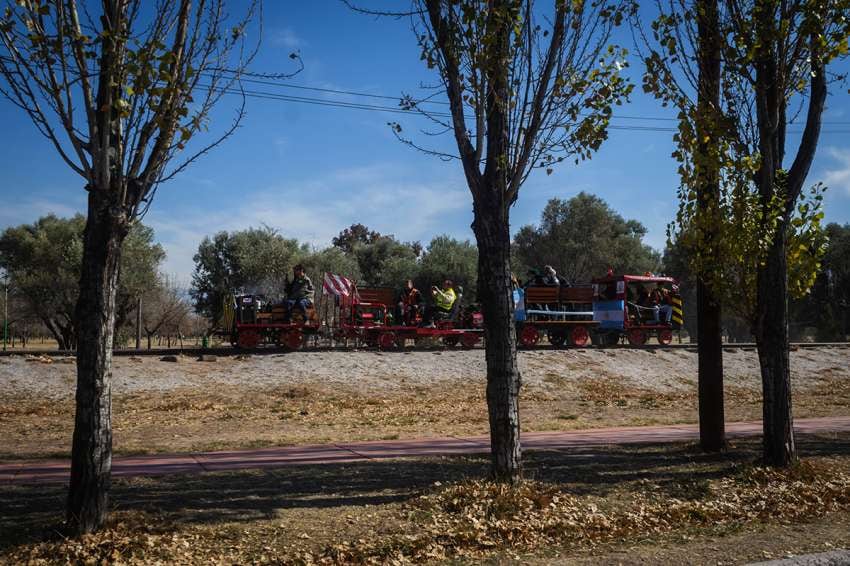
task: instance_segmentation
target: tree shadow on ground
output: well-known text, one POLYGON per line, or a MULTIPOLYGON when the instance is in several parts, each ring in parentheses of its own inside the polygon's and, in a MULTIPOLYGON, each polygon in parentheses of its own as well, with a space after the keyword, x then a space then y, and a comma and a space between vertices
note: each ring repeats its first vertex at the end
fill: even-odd
MULTIPOLYGON (((310 509, 376 505, 404 502, 433 487, 435 482, 454 482, 487 476, 489 460, 481 456, 378 460, 356 463, 293 466, 274 469, 121 479, 114 480, 111 497, 115 509, 151 512, 175 523, 204 524, 227 522, 246 522, 274 518, 281 509, 310 509)), ((731 440, 729 450, 720 454, 702 454, 695 444, 672 444, 620 445, 528 452, 525 457, 525 477, 557 485, 573 494, 603 496, 629 482, 647 481, 659 489, 679 497, 697 482, 728 475, 738 464, 756 462, 760 451, 759 439, 731 440)), ((12 485, 0 488, 0 549, 45 538, 61 523, 67 487, 60 485, 12 485)), ((802 456, 850 456, 850 434, 799 436, 798 445, 802 456)))

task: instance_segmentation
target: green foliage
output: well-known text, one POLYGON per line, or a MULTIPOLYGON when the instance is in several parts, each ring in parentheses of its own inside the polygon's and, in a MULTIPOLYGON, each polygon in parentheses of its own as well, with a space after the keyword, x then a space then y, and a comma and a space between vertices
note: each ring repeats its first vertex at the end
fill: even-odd
POLYGON ((825 227, 824 232, 827 238, 826 251, 821 261, 821 268, 810 293, 791 304, 792 331, 797 338, 802 337, 802 331, 807 328, 815 327, 815 339, 819 341, 844 341, 850 333, 850 224, 841 225, 832 223, 825 227))
POLYGON ((220 232, 211 237, 204 237, 194 258, 195 269, 190 293, 195 303, 196 311, 215 320, 219 318, 222 298, 233 291, 241 291, 266 295, 271 298, 283 298, 287 278, 291 278, 292 269, 307 250, 294 239, 287 239, 271 228, 263 227, 234 232, 220 232))
POLYGON ((478 251, 474 244, 467 240, 461 241, 446 235, 441 235, 432 239, 426 249, 421 261, 418 276, 415 278, 420 289, 427 289, 434 285, 438 285, 446 278, 451 279, 455 284, 464 287, 464 303, 474 302, 477 295, 477 271, 478 251))
MULTIPOLYGON (((817 2, 802 0, 791 2, 746 2, 736 7, 737 14, 728 13, 729 4, 718 3, 719 34, 721 46, 720 107, 696 104, 695 80, 700 71, 690 63, 698 60, 696 9, 662 12, 652 23, 642 87, 656 98, 679 109, 679 124, 673 156, 680 164, 679 210, 668 236, 686 251, 692 268, 727 303, 746 316, 752 325, 756 320, 756 279, 780 230, 787 239, 788 287, 792 299, 805 295, 813 286, 824 250, 821 186, 802 192, 803 179, 797 174, 792 185, 783 166, 786 106, 805 92, 830 61, 845 55, 850 22, 846 15, 850 9, 848 0, 817 2), (769 127, 756 112, 757 98, 767 103, 776 88, 776 111, 783 123, 769 127), (758 69, 780 64, 785 70, 771 86, 760 80, 758 69), (761 154, 765 147, 773 147, 776 155, 769 161, 761 154), (715 178, 719 178, 720 195, 708 194, 715 178)), ((811 141, 798 155, 815 151, 811 141)))
POLYGON ((642 273, 646 271, 657 271, 660 264, 659 254, 642 241, 647 231, 637 220, 626 220, 610 208, 604 199, 582 192, 569 200, 551 199, 543 210, 539 227, 528 225, 521 228, 515 237, 514 244, 516 255, 521 265, 537 268, 547 264, 551 265, 570 282, 586 282, 592 278, 604 275, 608 268, 613 268, 616 273, 642 273))
POLYGON ((709 206, 710 213, 700 212, 695 198, 680 192, 680 207, 675 224, 671 224, 668 234, 671 242, 675 241, 687 251, 691 271, 702 274, 703 280, 734 310, 740 313, 752 324, 756 317, 757 295, 756 278, 774 241, 777 230, 786 230, 789 293, 791 298, 797 299, 807 294, 815 281, 825 249, 826 240, 821 224, 823 217, 822 206, 824 186, 816 185, 798 199, 798 204, 789 224, 782 222, 784 214, 784 199, 779 195, 765 202, 749 179, 739 180, 737 185, 728 182, 734 175, 728 174, 723 177, 720 201, 709 206), (723 236, 708 241, 704 236, 711 228, 723 236))
POLYGON ((354 244, 352 255, 356 258, 361 277, 359 283, 363 285, 378 286, 398 286, 404 279, 412 277, 418 269, 416 252, 411 244, 400 242, 391 236, 379 236, 367 244, 361 243, 354 244))
MULTIPOLYGON (((49 214, 32 224, 7 228, 0 237, 0 265, 9 272, 17 294, 24 300, 29 310, 39 319, 57 339, 74 341, 75 310, 81 269, 85 219, 81 214, 65 220, 49 214)), ((120 327, 134 307, 136 298, 156 283, 158 269, 165 257, 164 249, 153 241, 154 236, 152 228, 134 222, 125 242, 119 275, 119 285, 116 297, 116 327, 120 327)))
POLYGON ((351 253, 356 245, 360 244, 367 245, 371 244, 376 240, 382 237, 380 233, 370 230, 364 225, 360 223, 356 223, 341 231, 337 236, 332 239, 332 245, 340 249, 346 253, 351 253))
MULTIPOLYGON (((500 2, 482 2, 478 0, 427 3, 422 0, 415 2, 423 18, 413 24, 420 48, 420 58, 429 69, 436 69, 446 86, 454 120, 434 119, 449 130, 453 128, 467 176, 475 170, 470 188, 476 193, 474 178, 480 175, 485 145, 504 147, 503 155, 495 156, 487 149, 487 159, 496 159, 500 169, 506 172, 509 197, 502 206, 510 206, 530 170, 540 168, 551 174, 555 165, 569 159, 578 162, 590 158, 607 138, 613 107, 626 101, 633 88, 622 71, 628 66, 626 50, 610 43, 611 31, 622 23, 629 7, 625 2, 600 0, 560 2, 543 9, 533 1, 507 0, 500 2), (507 126, 498 132, 487 132, 488 118, 496 112, 505 114, 507 126), (468 126, 463 115, 477 117, 468 126)), ((402 99, 402 107, 428 113, 411 95, 402 99)), ((408 145, 423 149, 410 140, 403 138, 401 124, 390 122, 393 133, 408 145)))
POLYGON ((305 268, 308 275, 318 288, 326 272, 341 275, 356 281, 360 280, 361 276, 358 264, 355 258, 350 255, 345 254, 342 250, 336 247, 330 247, 318 251, 314 251, 301 256, 300 262, 305 268))

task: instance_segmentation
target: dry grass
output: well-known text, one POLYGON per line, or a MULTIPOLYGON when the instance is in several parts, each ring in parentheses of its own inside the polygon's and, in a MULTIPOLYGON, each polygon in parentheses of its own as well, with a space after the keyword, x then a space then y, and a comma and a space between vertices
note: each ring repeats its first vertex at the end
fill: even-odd
MULTIPOLYGON (((488 431, 484 389, 476 384, 437 382, 433 386, 407 385, 391 390, 361 390, 354 387, 329 386, 318 382, 288 386, 258 387, 219 384, 210 389, 185 387, 166 392, 150 391, 115 395, 113 403, 115 450, 120 454, 202 451, 285 445, 457 435, 480 435, 488 431)), ((545 376, 543 387, 525 387, 520 398, 524 432, 696 422, 697 399, 695 389, 660 390, 625 383, 612 377, 584 378, 568 381, 554 374, 545 376)), ((0 395, 0 458, 26 458, 65 455, 74 424, 72 399, 42 400, 27 395, 0 395)), ((826 370, 807 388, 794 391, 795 417, 846 416, 850 401, 850 382, 841 375, 833 376, 826 370)), ((760 392, 743 386, 726 385, 726 419, 730 421, 759 419, 761 414, 760 392)))

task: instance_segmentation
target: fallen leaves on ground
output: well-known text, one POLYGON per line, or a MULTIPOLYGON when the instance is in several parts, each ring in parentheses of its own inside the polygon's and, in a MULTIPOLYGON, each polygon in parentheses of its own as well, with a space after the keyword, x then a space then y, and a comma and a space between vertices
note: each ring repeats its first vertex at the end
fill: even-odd
POLYGON ((458 557, 479 558, 497 551, 526 552, 553 545, 574 544, 592 547, 605 542, 642 540, 670 532, 762 523, 798 521, 850 508, 850 474, 845 463, 822 459, 804 462, 786 471, 753 466, 740 466, 716 480, 682 480, 679 485, 655 484, 643 480, 630 492, 606 497, 572 495, 559 485, 527 480, 513 486, 481 480, 447 484, 435 483, 431 490, 410 500, 398 513, 398 525, 393 531, 370 526, 368 513, 360 518, 364 532, 373 533, 316 548, 311 536, 298 530, 297 525, 263 522, 258 525, 207 527, 188 527, 170 523, 155 515, 138 513, 101 532, 76 539, 55 539, 8 550, 0 559, 23 564, 188 564, 213 563, 268 564, 397 564, 458 557))
POLYGON ((527 481, 514 486, 478 480, 437 488, 433 493, 422 496, 409 506, 409 516, 418 527, 415 531, 377 540, 349 542, 335 545, 310 559, 320 563, 381 563, 387 561, 415 561, 461 556, 483 556, 495 550, 525 551, 571 541, 590 544, 617 539, 643 538, 687 527, 702 527, 800 519, 850 507, 850 474, 830 464, 805 462, 789 470, 776 470, 759 467, 745 467, 736 474, 713 482, 695 499, 671 498, 658 488, 639 491, 618 505, 572 495, 551 484, 527 481))

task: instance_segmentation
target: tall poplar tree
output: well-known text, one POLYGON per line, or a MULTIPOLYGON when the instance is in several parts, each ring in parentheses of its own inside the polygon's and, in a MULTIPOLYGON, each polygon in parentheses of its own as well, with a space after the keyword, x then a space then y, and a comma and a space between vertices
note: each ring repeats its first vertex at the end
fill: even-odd
POLYGON ((624 16, 624 6, 620 1, 589 0, 538 2, 530 0, 415 0, 412 15, 422 60, 439 74, 439 90, 421 101, 409 95, 401 102, 404 107, 418 110, 441 130, 453 135, 457 153, 433 150, 406 136, 400 124, 392 124, 398 138, 411 146, 460 164, 473 200, 473 227, 478 249, 478 297, 484 314, 487 375, 487 390, 493 478, 511 483, 521 477, 519 394, 521 382, 517 359, 511 283, 510 209, 517 200, 522 185, 535 168, 551 173, 555 165, 572 158, 576 163, 591 156, 605 140, 613 106, 625 100, 633 87, 619 74, 625 63, 626 52, 610 44, 611 32, 624 16), (445 116, 429 110, 426 100, 445 95, 451 111, 445 116))
MULTIPOLYGON (((678 0, 657 4, 661 14, 652 24, 653 39, 661 46, 646 58, 645 88, 668 102, 680 103, 684 91, 679 76, 689 77, 696 27, 712 39, 713 52, 720 44, 718 100, 716 75, 711 76, 711 98, 721 104, 708 115, 702 105, 681 104, 677 157, 682 177, 681 203, 677 223, 677 236, 690 252, 692 263, 711 293, 732 305, 749 320, 758 348, 763 387, 764 459, 769 465, 786 466, 796 458, 792 424, 788 329, 788 297, 806 295, 814 281, 824 249, 821 186, 805 190, 806 179, 816 152, 829 81, 827 66, 838 57, 847 56, 850 2, 846 0, 771 0, 729 1, 711 5, 717 14, 706 10, 704 2, 695 2, 697 22, 689 2, 678 0), (803 117, 801 135, 791 160, 786 157, 789 121, 798 113, 803 117)), ((716 58, 701 50, 696 59, 712 73, 717 72, 716 58)), ((702 87, 700 96, 710 93, 702 87)))
POLYGON ((256 4, 247 3, 243 15, 235 19, 228 17, 225 0, 106 0, 79 8, 76 0, 8 1, 0 22, 0 92, 30 118, 68 167, 82 178, 88 201, 76 319, 78 338, 76 408, 67 517, 72 530, 88 533, 100 527, 107 517, 112 451, 111 402, 111 366, 116 306, 116 288, 123 243, 133 223, 148 209, 159 185, 171 178, 234 131, 244 112, 244 99, 232 125, 205 147, 198 142, 182 161, 174 160, 196 133, 208 127, 210 111, 234 85, 255 47, 246 41, 247 27, 256 14, 256 4))

